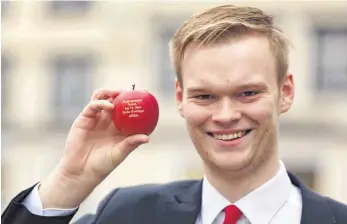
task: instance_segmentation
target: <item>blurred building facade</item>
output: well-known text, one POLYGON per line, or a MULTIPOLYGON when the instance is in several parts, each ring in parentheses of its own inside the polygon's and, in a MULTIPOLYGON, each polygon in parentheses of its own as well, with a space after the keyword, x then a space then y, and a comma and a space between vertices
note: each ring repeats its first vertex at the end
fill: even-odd
MULTIPOLYGON (((153 182, 161 182, 202 176, 201 164, 184 126, 184 122, 177 113, 174 98, 174 74, 171 67, 167 43, 176 28, 190 15, 218 3, 192 1, 177 2, 145 1, 136 3, 111 1, 85 2, 81 1, 18 1, 2 1, 1 17, 2 33, 1 71, 2 127, 2 196, 2 211, 15 194, 45 177, 59 161, 70 125, 87 102, 95 89, 102 87, 130 89, 132 84, 147 89, 158 97, 161 111, 159 124, 149 144, 138 149, 94 191, 81 207, 77 217, 86 212, 92 212, 102 197, 114 187, 153 182)), ((291 40, 294 47, 290 57, 291 62, 290 69, 294 74, 296 86, 296 98, 292 110, 282 118, 280 129, 280 149, 283 160, 290 170, 300 176, 303 181, 314 190, 343 202, 347 203, 347 111, 347 2, 312 2, 302 3, 227 1, 232 3, 257 6, 276 16, 276 20, 291 40)))

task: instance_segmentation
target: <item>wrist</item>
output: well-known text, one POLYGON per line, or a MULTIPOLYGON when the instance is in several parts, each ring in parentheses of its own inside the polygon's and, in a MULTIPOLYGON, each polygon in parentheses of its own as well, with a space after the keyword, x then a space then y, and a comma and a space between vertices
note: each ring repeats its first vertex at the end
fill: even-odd
POLYGON ((57 168, 49 175, 47 179, 41 182, 38 188, 39 193, 42 204, 43 209, 52 208, 70 209, 78 207, 88 196, 93 190, 94 190, 95 186, 82 182, 78 176, 70 176, 66 174, 61 170, 57 168))

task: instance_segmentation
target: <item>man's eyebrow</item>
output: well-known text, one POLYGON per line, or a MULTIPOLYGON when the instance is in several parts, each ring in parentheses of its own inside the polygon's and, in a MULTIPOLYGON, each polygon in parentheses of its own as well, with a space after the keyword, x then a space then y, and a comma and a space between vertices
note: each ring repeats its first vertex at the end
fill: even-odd
POLYGON ((192 87, 188 87, 187 90, 188 93, 193 93, 206 92, 208 89, 204 87, 198 86, 194 86, 192 87))
POLYGON ((260 88, 264 88, 268 86, 266 83, 262 82, 251 82, 247 83, 244 83, 237 86, 236 88, 241 89, 254 88, 252 87, 260 88))

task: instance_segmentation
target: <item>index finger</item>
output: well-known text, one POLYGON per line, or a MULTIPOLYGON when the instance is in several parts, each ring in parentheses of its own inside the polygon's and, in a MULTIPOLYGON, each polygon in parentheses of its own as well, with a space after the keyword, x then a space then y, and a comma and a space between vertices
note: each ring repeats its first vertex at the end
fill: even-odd
POLYGON ((97 90, 92 94, 91 100, 93 101, 96 100, 105 100, 110 98, 114 98, 118 96, 121 92, 121 90, 112 90, 104 88, 101 88, 97 90))

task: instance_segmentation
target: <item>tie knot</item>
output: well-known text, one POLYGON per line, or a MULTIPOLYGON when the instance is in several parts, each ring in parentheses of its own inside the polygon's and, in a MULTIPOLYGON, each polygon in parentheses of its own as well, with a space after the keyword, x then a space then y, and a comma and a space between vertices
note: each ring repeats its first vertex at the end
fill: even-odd
POLYGON ((241 217, 242 213, 240 209, 234 205, 230 205, 226 207, 225 206, 224 213, 225 211, 225 216, 224 223, 222 224, 236 224, 236 223, 239 219, 241 217))

